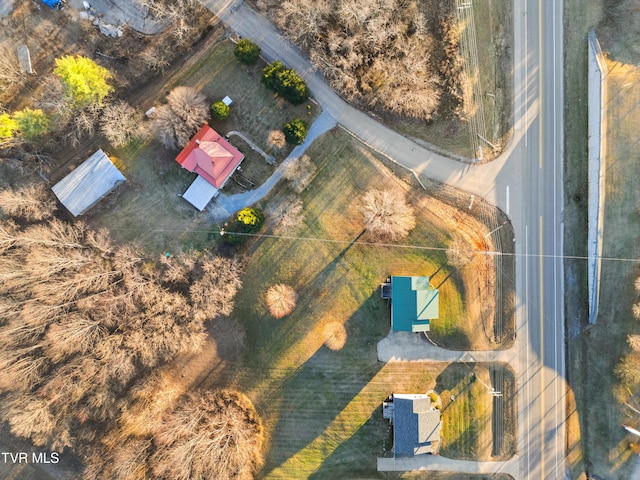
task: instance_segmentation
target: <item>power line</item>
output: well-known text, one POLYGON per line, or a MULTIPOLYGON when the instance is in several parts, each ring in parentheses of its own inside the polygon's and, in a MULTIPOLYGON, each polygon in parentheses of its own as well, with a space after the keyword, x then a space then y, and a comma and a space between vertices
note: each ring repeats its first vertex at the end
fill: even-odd
MULTIPOLYGON (((402 249, 410 249, 446 252, 450 248, 425 245, 406 245, 390 243, 346 240, 287 235, 232 232, 233 235, 251 237, 314 242, 331 244, 367 246, 402 249)), ((553 254, 515 253, 503 252, 491 250, 470 249, 466 250, 457 249, 456 252, 470 252, 482 255, 522 258, 564 259, 575 260, 590 260, 597 259, 605 261, 627 262, 640 263, 640 258, 598 256, 600 257, 591 257, 576 255, 553 254)), ((222 236, 230 234, 222 229, 218 230, 208 230, 192 230, 193 233, 214 233, 222 236)), ((145 232, 150 233, 160 233, 182 231, 178 229, 152 229, 145 232)), ((140 231, 140 229, 133 229, 112 228, 111 231, 140 231)))

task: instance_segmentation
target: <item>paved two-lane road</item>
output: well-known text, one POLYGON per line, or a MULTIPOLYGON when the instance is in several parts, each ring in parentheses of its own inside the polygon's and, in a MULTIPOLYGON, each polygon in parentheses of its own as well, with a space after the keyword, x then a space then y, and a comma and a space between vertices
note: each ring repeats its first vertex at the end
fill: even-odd
MULTIPOLYGON (((498 206, 511 217, 516 237, 517 347, 518 357, 512 364, 517 373, 518 401, 518 472, 512 472, 517 479, 563 479, 566 474, 565 450, 564 339, 562 253, 563 167, 563 109, 562 0, 514 0, 514 134, 512 142, 500 158, 486 165, 472 166, 454 161, 430 152, 350 106, 331 90, 320 74, 314 70, 305 56, 281 37, 271 24, 244 5, 237 6, 238 0, 200 0, 239 35, 251 38, 259 44, 265 57, 270 60, 279 59, 303 76, 322 108, 347 129, 366 143, 419 173, 477 195, 498 206)), ((448 468, 457 468, 454 461, 448 468)))

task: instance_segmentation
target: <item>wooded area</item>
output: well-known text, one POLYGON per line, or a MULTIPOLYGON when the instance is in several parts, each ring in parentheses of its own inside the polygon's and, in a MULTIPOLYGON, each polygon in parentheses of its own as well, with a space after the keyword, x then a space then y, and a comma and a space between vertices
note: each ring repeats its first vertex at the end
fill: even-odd
POLYGON ((333 87, 349 100, 361 101, 369 107, 410 117, 427 120, 438 114, 462 114, 461 75, 461 61, 457 46, 457 26, 453 16, 453 5, 446 6, 444 2, 412 0, 344 0, 333 1, 295 0, 257 0, 257 7, 272 19, 292 41, 308 51, 313 64, 322 71, 333 87))
POLYGON ((86 478, 147 478, 150 472, 172 478, 245 478, 259 465, 262 427, 250 401, 239 393, 223 391, 196 392, 183 397, 183 392, 158 383, 149 373, 181 353, 198 353, 206 338, 204 322, 232 312, 234 295, 241 286, 241 262, 203 252, 178 255, 158 261, 149 260, 132 245, 113 246, 106 231, 93 231, 80 222, 71 224, 50 217, 53 209, 50 194, 39 187, 29 186, 18 190, 5 189, 0 197, 0 207, 15 218, 0 222, 0 369, 0 415, 14 434, 31 439, 34 444, 60 451, 65 448, 80 454, 90 454, 86 478), (122 436, 119 430, 123 422, 151 424, 150 430, 122 436), (126 444, 130 460, 113 467, 103 461, 121 455, 126 444), (139 407, 145 388, 154 400, 155 411, 139 407), (158 402, 168 396, 172 402, 158 402))

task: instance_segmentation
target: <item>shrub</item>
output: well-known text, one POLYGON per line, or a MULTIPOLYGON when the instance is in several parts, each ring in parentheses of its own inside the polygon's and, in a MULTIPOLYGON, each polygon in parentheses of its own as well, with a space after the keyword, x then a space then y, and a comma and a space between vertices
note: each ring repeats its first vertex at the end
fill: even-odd
POLYGON ((227 242, 236 245, 243 243, 246 238, 246 234, 250 234, 258 232, 264 224, 264 215, 259 209, 252 207, 246 207, 238 212, 234 221, 228 228, 226 238, 227 242))
POLYGON ((241 62, 248 65, 254 64, 260 56, 261 51, 260 47, 249 39, 242 39, 237 42, 234 52, 235 57, 241 62))
POLYGON ((294 70, 286 68, 279 60, 268 65, 263 69, 262 80, 263 84, 268 88, 276 92, 294 105, 298 105, 306 101, 309 97, 309 91, 304 81, 298 76, 294 70))
POLYGON ((22 136, 29 140, 33 140, 46 132, 49 124, 49 118, 39 109, 34 110, 27 108, 14 113, 13 117, 16 122, 19 131, 22 136))
POLYGON ((211 115, 214 119, 218 120, 222 120, 226 119, 229 115, 230 111, 229 107, 223 101, 219 101, 211 104, 211 115))
POLYGON ((307 135, 309 130, 309 126, 304 120, 297 118, 285 124, 282 129, 285 136, 286 141, 292 144, 296 145, 300 145, 305 139, 307 135))
POLYGON ((6 113, 2 113, 0 116, 0 139, 5 139, 13 137, 15 131, 18 127, 17 123, 10 115, 6 113))

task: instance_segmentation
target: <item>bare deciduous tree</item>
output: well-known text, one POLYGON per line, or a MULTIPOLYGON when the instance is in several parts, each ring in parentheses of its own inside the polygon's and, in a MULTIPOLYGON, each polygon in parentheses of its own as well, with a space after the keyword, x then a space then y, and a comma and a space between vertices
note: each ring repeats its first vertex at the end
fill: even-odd
POLYGON ((132 140, 140 135, 140 125, 141 117, 134 108, 124 101, 119 101, 105 107, 100 118, 100 126, 101 130, 110 142, 117 147, 126 145, 132 140))
POLYGON ((303 220, 302 209, 303 211, 303 204, 301 199, 295 195, 289 194, 269 203, 265 211, 267 216, 274 226, 274 232, 280 234, 294 229, 301 225, 303 220))
POLYGON ((461 268, 471 262, 475 256, 475 252, 469 244, 457 236, 449 245, 446 251, 448 262, 453 266, 457 268, 461 268))
POLYGON ((5 189, 0 192, 0 208, 8 215, 30 221, 39 221, 51 217, 52 213, 56 209, 56 204, 49 191, 45 188, 43 184, 32 184, 18 189, 5 189))
MULTIPOLYGON (((307 49, 313 64, 324 71, 332 86, 348 98, 360 100, 367 105, 416 118, 427 119, 432 117, 440 105, 446 68, 441 71, 438 67, 439 56, 437 38, 443 36, 437 26, 430 27, 418 2, 414 0, 338 0, 334 2, 302 0, 285 0, 280 2, 261 0, 257 5, 273 18, 291 40, 307 49)), ((446 13, 444 7, 437 7, 443 11, 430 11, 430 15, 436 18, 446 13)))
POLYGON ((30 437, 37 442, 74 447, 95 436, 95 426, 111 422, 127 404, 122 400, 132 382, 153 368, 180 353, 195 353, 201 347, 206 336, 202 320, 231 311, 235 294, 240 285, 238 262, 204 255, 196 260, 188 256, 184 262, 184 285, 166 284, 160 266, 145 264, 138 251, 130 246, 114 247, 105 232, 93 232, 81 223, 70 224, 54 220, 21 228, 10 222, 2 222, 0 229, 0 368, 0 407, 8 399, 26 396, 25 410, 20 413, 20 403, 10 402, 2 410, 2 420, 11 422, 14 433, 30 437), (33 422, 42 422, 42 427, 34 427, 33 422))
POLYGON ((67 134, 68 141, 74 146, 78 146, 83 138, 94 135, 96 129, 96 125, 102 108, 99 104, 91 104, 81 108, 75 108, 70 124, 71 126, 67 134))
POLYGON ((208 320, 220 315, 229 315, 233 309, 233 298, 242 285, 240 275, 242 268, 240 261, 221 257, 214 257, 201 261, 199 267, 195 272, 189 291, 193 310, 192 314, 194 318, 201 320, 208 320))
POLYGON ((343 348, 346 343, 347 337, 347 333, 343 323, 335 321, 326 324, 323 330, 324 344, 328 348, 332 350, 339 350, 343 348))
POLYGON ((186 125, 191 131, 201 127, 210 116, 209 107, 207 104, 205 96, 191 87, 181 86, 173 89, 167 97, 168 104, 171 109, 186 125))
POLYGON ((619 378, 626 384, 630 386, 640 384, 640 359, 637 354, 625 355, 616 366, 614 370, 615 375, 619 378))
POLYGON ((0 85, 5 87, 19 84, 23 82, 26 76, 21 70, 15 50, 12 51, 6 48, 0 48, 0 85))
POLYGON ((283 166, 283 177, 287 179, 291 187, 295 192, 300 193, 307 187, 311 180, 316 169, 315 165, 311 163, 310 157, 304 153, 301 157, 291 160, 283 166))
POLYGON ((184 45, 188 43, 195 30, 194 26, 195 22, 194 16, 197 15, 197 8, 198 4, 193 0, 174 0, 165 2, 152 0, 147 0, 146 3, 157 18, 170 22, 169 31, 172 37, 174 37, 179 45, 184 45))
POLYGON ((251 479, 262 462, 261 454, 263 438, 263 431, 261 422, 253 406, 247 397, 237 392, 223 391, 189 393, 174 410, 166 414, 156 429, 154 440, 158 448, 150 459, 153 473, 160 477, 178 480, 204 480, 214 478, 220 480, 233 480, 251 479))
POLYGON ((286 145, 286 139, 284 133, 280 130, 271 130, 268 135, 267 140, 267 146, 272 152, 277 153, 282 151, 286 145))
POLYGON ((157 108, 154 113, 152 119, 152 127, 159 142, 168 149, 176 149, 187 144, 193 132, 187 126, 177 114, 166 104, 157 108))
POLYGON ((269 288, 266 293, 266 302, 272 316, 276 318, 281 318, 291 313, 295 308, 297 300, 297 294, 293 288, 284 284, 276 284, 269 288))
POLYGON ((361 210, 363 214, 363 218, 364 228, 376 237, 383 238, 387 238, 393 241, 406 237, 416 224, 415 216, 413 210, 407 203, 404 194, 397 190, 370 190, 363 195, 361 210))
POLYGON ((161 45, 157 47, 151 47, 144 50, 141 54, 141 60, 143 64, 146 68, 151 70, 160 72, 164 72, 166 67, 168 67, 170 63, 167 58, 168 54, 165 46, 161 45))
POLYGON ((637 352, 640 352, 640 335, 636 334, 631 334, 627 336, 627 342, 632 349, 633 350, 637 352))

